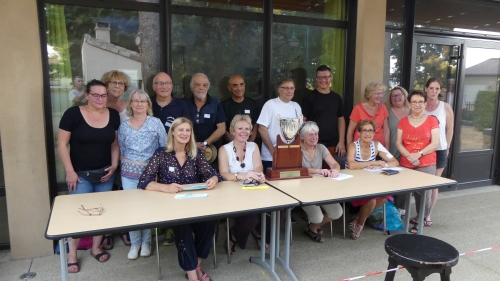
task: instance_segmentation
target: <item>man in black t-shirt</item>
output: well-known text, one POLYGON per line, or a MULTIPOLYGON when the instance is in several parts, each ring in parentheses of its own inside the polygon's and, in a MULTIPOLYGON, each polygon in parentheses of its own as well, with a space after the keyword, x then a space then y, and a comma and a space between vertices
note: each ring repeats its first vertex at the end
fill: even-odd
POLYGON ((236 114, 240 114, 249 115, 252 121, 253 128, 252 133, 248 141, 254 142, 258 132, 258 126, 256 126, 256 122, 260 114, 258 106, 256 102, 252 99, 244 97, 245 91, 245 83, 243 78, 238 75, 233 75, 228 81, 228 89, 232 94, 231 98, 227 99, 222 103, 225 111, 226 117, 226 131, 224 137, 227 142, 231 142, 233 138, 229 131, 231 122, 236 114))
POLYGON ((331 70, 327 65, 322 65, 318 67, 316 75, 317 88, 303 98, 301 106, 305 120, 316 122, 319 128, 319 142, 327 147, 332 155, 339 154, 337 155, 344 158, 346 154, 345 137, 345 123, 342 99, 338 94, 330 90, 330 85, 332 78, 331 70))

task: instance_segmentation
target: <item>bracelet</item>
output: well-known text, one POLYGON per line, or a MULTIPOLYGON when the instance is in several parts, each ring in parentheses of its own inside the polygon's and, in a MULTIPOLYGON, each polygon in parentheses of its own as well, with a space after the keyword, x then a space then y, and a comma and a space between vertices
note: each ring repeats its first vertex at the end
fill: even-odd
POLYGON ((235 173, 234 176, 235 174, 236 181, 239 181, 238 177, 237 177, 239 173, 235 173))

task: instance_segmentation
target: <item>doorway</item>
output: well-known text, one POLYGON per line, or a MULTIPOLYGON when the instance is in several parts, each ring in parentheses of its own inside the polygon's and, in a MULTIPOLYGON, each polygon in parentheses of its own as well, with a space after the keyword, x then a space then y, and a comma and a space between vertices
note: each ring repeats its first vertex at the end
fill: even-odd
POLYGON ((500 43, 461 39, 451 39, 416 35, 413 48, 412 74, 413 88, 423 89, 427 80, 432 77, 438 77, 442 82, 441 100, 449 103, 452 107, 455 115, 454 124, 454 134, 450 149, 447 166, 443 172, 443 176, 456 180, 459 188, 464 188, 489 185, 496 182, 498 168, 497 158, 498 149, 497 141, 497 132, 499 100, 500 56, 500 43))

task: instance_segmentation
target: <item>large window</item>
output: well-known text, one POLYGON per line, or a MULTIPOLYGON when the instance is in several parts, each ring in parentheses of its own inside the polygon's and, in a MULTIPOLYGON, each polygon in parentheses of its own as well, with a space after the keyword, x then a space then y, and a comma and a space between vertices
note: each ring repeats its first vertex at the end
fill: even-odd
MULTIPOLYGON (((160 70, 159 25, 159 18, 157 13, 118 10, 65 5, 46 4, 46 19, 47 49, 49 68, 51 99, 53 136, 55 147, 57 142, 59 122, 64 112, 70 107, 74 105, 70 94, 73 90, 82 91, 73 83, 77 79, 82 79, 84 83, 93 79, 100 79, 105 72, 116 69, 124 72, 131 78, 132 84, 128 91, 121 98, 126 99, 131 91, 138 88, 144 88, 144 82, 160 70), (143 53, 144 49, 149 51, 143 53)), ((58 185, 64 190, 65 186, 65 170, 55 148, 56 176, 58 185)))
POLYGON ((56 149, 58 128, 62 113, 75 104, 68 94, 78 86, 73 81, 78 78, 86 82, 92 79, 100 79, 105 72, 115 69, 127 73, 133 83, 121 99, 126 99, 131 91, 137 88, 144 89, 153 94, 151 84, 153 76, 162 71, 169 72, 174 82, 174 95, 181 98, 188 98, 192 95, 189 85, 191 75, 201 72, 208 76, 211 84, 210 95, 223 100, 231 97, 227 87, 228 77, 239 73, 245 80, 247 98, 258 98, 260 104, 275 96, 274 84, 281 78, 294 78, 297 87, 295 100, 299 102, 314 86, 315 69, 320 65, 325 64, 331 67, 334 76, 331 87, 337 93, 344 95, 344 76, 347 26, 346 17, 348 0, 304 1, 275 0, 272 7, 270 2, 261 0, 238 0, 234 1, 216 0, 203 1, 195 0, 182 0, 150 1, 142 0, 112 1, 108 0, 96 1, 75 0, 69 5, 52 4, 50 0, 39 0, 45 4, 45 30, 42 34, 47 43, 46 73, 50 87, 45 94, 50 100, 50 105, 46 106, 50 124, 47 124, 47 130, 53 132, 49 150, 54 149, 55 174, 52 178, 62 190, 66 190, 64 169, 56 149))

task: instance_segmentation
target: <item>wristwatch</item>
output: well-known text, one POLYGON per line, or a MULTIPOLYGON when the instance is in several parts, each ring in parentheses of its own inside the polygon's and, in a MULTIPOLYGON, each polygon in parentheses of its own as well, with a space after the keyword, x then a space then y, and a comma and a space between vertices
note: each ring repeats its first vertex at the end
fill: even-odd
POLYGON ((208 144, 207 140, 206 142, 205 140, 203 143, 204 146, 207 146, 208 144))
POLYGON ((239 181, 238 177, 237 177, 239 173, 236 173, 234 174, 237 181, 239 181))
POLYGON ((421 156, 424 156, 424 153, 421 151, 419 152, 421 156))

